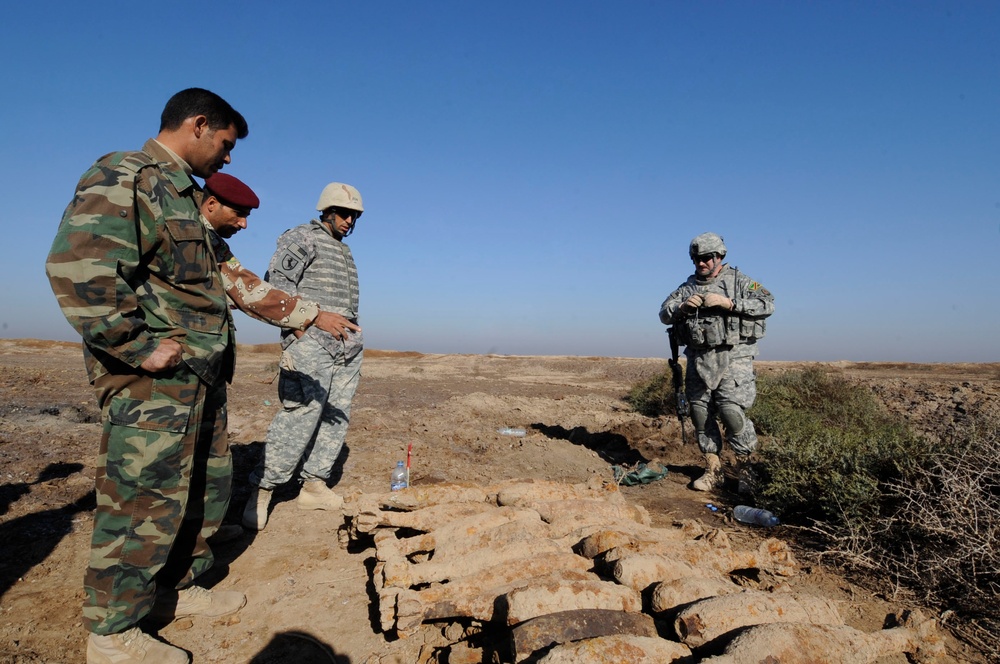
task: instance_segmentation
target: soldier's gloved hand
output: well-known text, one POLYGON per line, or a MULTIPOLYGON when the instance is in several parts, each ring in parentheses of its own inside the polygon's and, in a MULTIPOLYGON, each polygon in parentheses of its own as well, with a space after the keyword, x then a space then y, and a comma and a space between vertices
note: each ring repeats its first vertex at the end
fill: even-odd
POLYGON ((704 298, 701 294, 695 293, 685 300, 679 307, 686 313, 692 313, 702 306, 704 298))
POLYGON ((729 297, 715 293, 710 293, 704 296, 703 307, 710 308, 716 307, 731 310, 733 307, 733 302, 729 297))

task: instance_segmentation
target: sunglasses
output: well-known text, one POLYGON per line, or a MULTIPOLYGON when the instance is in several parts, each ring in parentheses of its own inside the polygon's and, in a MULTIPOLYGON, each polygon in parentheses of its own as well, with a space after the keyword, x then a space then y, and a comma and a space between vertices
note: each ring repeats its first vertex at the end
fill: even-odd
POLYGON ((334 214, 344 219, 349 219, 356 220, 358 216, 358 211, 341 208, 333 208, 332 211, 334 214))
POLYGON ((694 263, 708 263, 715 259, 716 254, 712 253, 708 254, 699 255, 694 258, 694 263))

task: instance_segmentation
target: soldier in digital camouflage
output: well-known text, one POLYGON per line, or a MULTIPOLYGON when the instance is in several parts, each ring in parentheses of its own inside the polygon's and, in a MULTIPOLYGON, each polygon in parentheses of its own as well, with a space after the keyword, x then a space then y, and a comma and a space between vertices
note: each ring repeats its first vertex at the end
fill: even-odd
POLYGON ((349 247, 342 240, 351 233, 364 210, 358 189, 342 183, 332 183, 323 189, 316 207, 320 217, 281 234, 266 277, 275 287, 318 303, 326 311, 338 313, 353 324, 340 336, 312 327, 304 331, 283 330, 278 392, 284 408, 274 416, 266 435, 264 455, 249 479, 253 488, 242 517, 244 527, 260 530, 266 526, 272 489, 291 480, 300 461, 302 485, 296 504, 303 509, 341 510, 344 500, 327 485, 333 468, 344 445, 353 397, 359 380, 363 353, 363 336, 357 325, 359 293, 357 269, 349 247))
POLYGON ((148 614, 163 619, 197 615, 216 617, 237 611, 247 602, 243 592, 210 590, 192 584, 214 562, 208 540, 224 519, 231 490, 232 462, 226 435, 226 383, 231 379, 235 360, 232 322, 219 269, 199 209, 201 190, 191 176, 208 177, 230 162, 230 150, 249 133, 246 120, 216 93, 192 87, 173 96, 164 107, 158 135, 138 151, 108 153, 84 173, 60 223, 45 266, 50 285, 67 320, 82 337, 85 364, 101 409, 103 429, 96 469, 96 506, 89 564, 85 577, 84 625, 88 630, 87 663, 188 662, 187 653, 142 632, 137 623, 148 614))
POLYGON ((737 458, 741 492, 749 492, 749 457, 755 450, 758 442, 753 422, 745 415, 756 399, 756 382, 752 361, 757 353, 757 341, 765 335, 765 319, 774 312, 774 298, 768 290, 739 270, 723 262, 727 252, 723 238, 714 233, 704 233, 691 240, 689 254, 696 271, 662 303, 659 314, 662 323, 673 326, 680 344, 685 346, 687 364, 685 387, 699 446, 706 459, 706 472, 691 485, 697 491, 710 491, 721 487, 725 481, 720 456, 723 442, 717 418, 721 419, 726 438, 737 458))
POLYGON ((348 331, 357 331, 361 329, 338 313, 322 310, 318 304, 277 288, 244 266, 234 255, 226 240, 247 226, 250 212, 260 206, 259 198, 249 186, 234 176, 219 172, 206 179, 201 212, 208 227, 214 253, 218 262, 227 296, 237 309, 265 323, 289 329, 304 331, 313 325, 339 339, 345 339, 348 331))
MULTIPOLYGON (((248 185, 232 175, 218 172, 206 179, 201 207, 202 217, 207 226, 214 253, 218 263, 226 293, 232 306, 258 320, 275 326, 298 330, 306 330, 312 325, 338 338, 346 338, 346 330, 360 330, 340 314, 321 310, 317 304, 277 289, 244 266, 235 256, 226 240, 247 227, 249 214, 260 205, 259 197, 248 185)), ((238 524, 223 524, 211 539, 211 543, 221 543, 241 537, 244 529, 238 524)))

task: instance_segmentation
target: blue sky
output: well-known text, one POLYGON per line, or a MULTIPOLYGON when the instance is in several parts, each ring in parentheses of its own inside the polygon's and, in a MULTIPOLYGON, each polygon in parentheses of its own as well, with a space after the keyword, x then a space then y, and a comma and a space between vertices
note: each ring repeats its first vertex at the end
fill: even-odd
MULTIPOLYGON (((171 94, 188 86, 206 87, 222 95, 247 117, 251 128, 226 171, 248 182, 263 199, 248 228, 230 241, 236 255, 262 275, 281 231, 310 219, 321 188, 332 180, 356 185, 367 211, 350 240, 361 277, 361 321, 369 348, 446 353, 552 354, 651 357, 668 354, 658 305, 693 270, 686 253, 690 238, 709 229, 725 236, 731 262, 775 293, 777 308, 761 346, 761 360, 1000 361, 1000 285, 995 267, 1000 221, 1000 2, 290 2, 106 3, 101 14, 85 3, 19 2, 6 8, 0 35, 4 103, 0 105, 0 219, 6 240, 0 248, 0 277, 8 286, 0 319, 0 337, 77 339, 59 312, 44 276, 44 258, 79 175, 99 156, 113 150, 136 149, 157 130, 160 110, 171 94)), ((237 313, 238 339, 246 344, 274 341, 276 331, 237 313)))

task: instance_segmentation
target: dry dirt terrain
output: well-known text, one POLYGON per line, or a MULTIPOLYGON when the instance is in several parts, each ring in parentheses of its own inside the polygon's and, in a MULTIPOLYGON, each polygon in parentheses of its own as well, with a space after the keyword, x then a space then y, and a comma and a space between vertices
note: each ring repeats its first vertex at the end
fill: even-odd
MULTIPOLYGON (((727 532, 734 541, 755 542, 763 533, 733 522, 727 514, 736 497, 727 493, 707 497, 686 488, 699 471, 697 450, 691 441, 683 446, 676 420, 651 419, 631 412, 621 399, 631 385, 666 368, 663 359, 433 355, 368 351, 342 463, 336 470, 337 489, 350 499, 387 490, 391 469, 413 444, 412 485, 417 486, 461 481, 484 484, 518 478, 580 483, 594 477, 612 480, 612 466, 659 459, 671 470, 663 480, 621 489, 627 500, 647 508, 655 526, 667 526, 679 519, 696 519, 727 532), (525 427, 523 439, 498 435, 501 426, 525 427), (707 501, 724 508, 710 512, 707 501)), ((0 663, 82 662, 85 635, 80 623, 81 587, 92 521, 94 465, 100 418, 84 373, 79 344, 0 339, 0 663)), ((416 663, 433 625, 406 639, 382 632, 374 603, 372 550, 350 551, 339 544, 340 514, 296 509, 297 486, 279 491, 267 529, 219 546, 218 564, 205 583, 245 591, 249 603, 239 614, 216 620, 185 619, 149 628, 162 638, 189 651, 197 663, 293 662, 416 663)), ((1000 365, 906 365, 833 363, 826 366, 873 387, 891 409, 906 414, 920 429, 933 435, 1000 396, 1000 365)), ((277 346, 240 346, 236 379, 230 389, 230 438, 238 475, 229 519, 237 521, 248 492, 244 478, 260 454, 266 426, 277 409, 277 346)), ((801 550, 795 550, 804 572, 786 581, 791 587, 842 602, 847 624, 866 631, 880 630, 888 613, 911 606, 904 597, 865 590, 801 550)), ((948 637, 948 648, 955 661, 986 662, 987 657, 948 637)), ((760 363, 759 371, 781 371, 801 364, 760 363)), ((794 540, 793 529, 782 525, 766 534, 794 540)), ((901 654, 878 661, 906 662, 901 654)))

